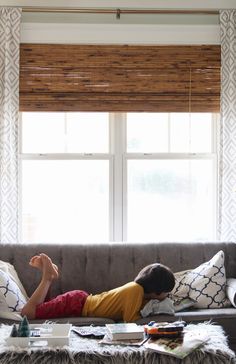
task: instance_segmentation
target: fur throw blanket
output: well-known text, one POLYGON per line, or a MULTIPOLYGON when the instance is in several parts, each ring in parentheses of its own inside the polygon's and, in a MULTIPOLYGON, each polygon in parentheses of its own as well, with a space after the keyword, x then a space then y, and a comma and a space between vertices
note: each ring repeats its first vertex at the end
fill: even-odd
POLYGON ((90 364, 94 363, 99 364, 168 364, 174 364, 178 363, 187 364, 196 364, 200 363, 209 364, 236 364, 236 358, 234 352, 230 350, 227 344, 227 339, 222 328, 219 326, 208 323, 203 323, 195 325, 189 325, 193 331, 201 329, 209 333, 210 339, 204 346, 195 350, 184 359, 180 360, 168 355, 162 355, 154 351, 148 350, 143 347, 138 347, 111 345, 103 345, 99 344, 99 340, 89 339, 82 339, 71 332, 70 347, 65 346, 60 348, 31 348, 7 347, 4 338, 8 337, 12 327, 5 325, 1 325, 0 330, 0 364, 90 364))

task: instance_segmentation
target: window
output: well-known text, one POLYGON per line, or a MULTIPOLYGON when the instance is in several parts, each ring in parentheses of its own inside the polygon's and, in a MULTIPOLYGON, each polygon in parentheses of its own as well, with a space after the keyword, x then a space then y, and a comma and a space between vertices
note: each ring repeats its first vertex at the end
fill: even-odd
POLYGON ((109 212, 110 188, 109 183, 110 179, 111 161, 108 153, 109 147, 109 122, 107 113, 43 113, 22 113, 22 242, 63 242, 92 241, 98 238, 104 241, 109 241, 109 212))
POLYGON ((209 113, 202 113, 140 114, 134 113, 127 115, 127 153, 126 157, 127 189, 126 197, 127 225, 127 240, 146 241, 165 240, 169 241, 182 240, 207 240, 213 238, 215 229, 215 211, 214 207, 216 196, 215 176, 216 168, 216 156, 214 152, 214 135, 213 131, 214 117, 209 113))
POLYGON ((217 122, 217 114, 207 113, 136 113, 74 112, 23 112, 21 120, 21 221, 23 242, 58 242, 75 243, 79 242, 136 241, 210 240, 215 238, 216 218, 217 159, 215 141, 217 122))

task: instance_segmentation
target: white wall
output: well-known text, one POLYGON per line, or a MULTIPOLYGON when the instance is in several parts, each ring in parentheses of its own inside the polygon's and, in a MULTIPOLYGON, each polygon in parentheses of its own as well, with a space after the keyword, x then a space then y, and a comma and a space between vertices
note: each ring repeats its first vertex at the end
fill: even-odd
POLYGON ((236 8, 235 0, 179 0, 32 0, 0 0, 0 6, 40 6, 51 7, 55 6, 68 7, 98 7, 133 8, 141 8, 164 9, 209 9, 232 8, 236 8))
POLYGON ((219 26, 193 26, 149 25, 123 25, 123 26, 107 24, 92 24, 88 25, 84 24, 58 24, 26 23, 21 26, 21 42, 30 43, 60 43, 89 44, 162 44, 220 44, 219 26))
MULTIPOLYGON (((105 44, 210 44, 220 44, 220 36, 218 15, 181 15, 181 24, 178 18, 180 15, 163 16, 147 15, 138 17, 138 20, 134 21, 134 16, 132 15, 122 17, 121 21, 117 20, 114 15, 110 15, 110 18, 104 15, 104 23, 102 20, 103 15, 94 15, 89 17, 84 14, 75 18, 75 14, 70 14, 57 16, 43 13, 23 13, 21 29, 21 42, 44 43, 83 43, 94 44, 98 43, 105 44), (59 20, 64 16, 63 21, 59 20)), ((19 1, 15 0, 0 0, 0 6, 21 6, 66 7, 107 8, 162 9, 203 9, 218 10, 222 8, 236 8, 236 0, 220 0, 216 1, 208 0, 203 1, 189 0, 184 0, 180 1, 174 0, 149 0, 145 1, 137 0, 56 0, 23 0, 19 1)))

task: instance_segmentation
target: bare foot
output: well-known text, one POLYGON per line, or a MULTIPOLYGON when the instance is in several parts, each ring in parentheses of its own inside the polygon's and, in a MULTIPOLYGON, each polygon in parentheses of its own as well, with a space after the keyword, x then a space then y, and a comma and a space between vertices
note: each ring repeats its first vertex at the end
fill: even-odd
POLYGON ((45 280, 50 281, 58 278, 58 273, 57 269, 55 269, 51 260, 47 255, 42 253, 43 254, 40 254, 41 259, 42 263, 42 270, 43 274, 42 278, 45 280))
MULTIPOLYGON (((29 265, 42 271, 43 269, 43 267, 41 255, 36 255, 32 257, 29 262, 29 265)), ((54 268, 58 271, 58 266, 56 264, 52 263, 54 268)))

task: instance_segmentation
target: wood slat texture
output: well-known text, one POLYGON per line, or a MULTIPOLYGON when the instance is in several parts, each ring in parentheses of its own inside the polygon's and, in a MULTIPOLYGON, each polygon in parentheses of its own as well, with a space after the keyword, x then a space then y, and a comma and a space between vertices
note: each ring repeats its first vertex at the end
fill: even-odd
POLYGON ((139 46, 117 45, 69 45, 47 44, 21 44, 20 55, 20 111, 124 111, 189 112, 218 112, 220 108, 220 46, 139 46))

